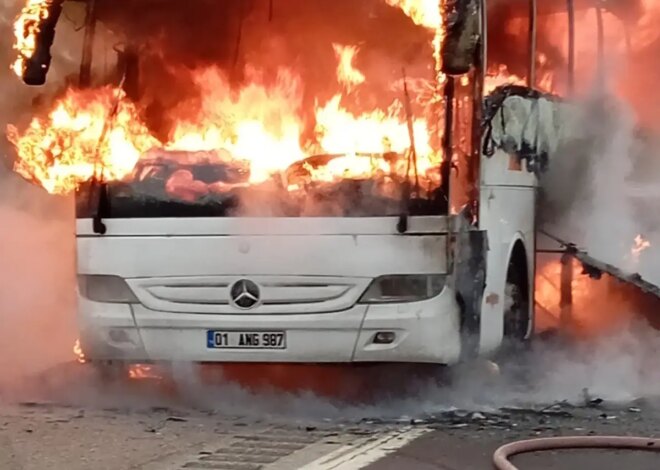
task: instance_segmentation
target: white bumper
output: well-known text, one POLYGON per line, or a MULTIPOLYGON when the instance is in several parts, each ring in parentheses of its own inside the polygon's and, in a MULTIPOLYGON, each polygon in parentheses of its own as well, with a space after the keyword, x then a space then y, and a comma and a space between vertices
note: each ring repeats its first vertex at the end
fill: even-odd
POLYGON ((86 356, 93 360, 225 362, 285 362, 323 363, 370 362, 411 362, 451 364, 457 362, 460 354, 459 312, 453 291, 447 287, 439 296, 425 301, 399 304, 357 305, 347 310, 333 313, 257 316, 177 313, 154 311, 139 305, 98 303, 79 297, 79 309, 82 345, 86 356), (287 334, 287 348, 282 350, 220 350, 207 348, 206 334, 208 330, 284 330, 287 334), (374 335, 380 331, 394 332, 396 336, 392 344, 373 344, 374 335))

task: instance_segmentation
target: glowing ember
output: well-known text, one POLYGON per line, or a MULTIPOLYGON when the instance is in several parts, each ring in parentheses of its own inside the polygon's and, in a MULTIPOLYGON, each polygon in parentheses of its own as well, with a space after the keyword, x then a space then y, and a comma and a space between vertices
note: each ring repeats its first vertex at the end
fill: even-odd
POLYGON ((160 379, 161 375, 156 371, 156 368, 151 365, 145 364, 133 364, 129 366, 128 373, 128 377, 135 380, 146 379, 160 379))
POLYGON ((55 102, 53 109, 45 118, 35 117, 25 131, 21 133, 13 126, 8 126, 7 135, 10 142, 16 147, 19 158, 14 169, 25 178, 39 183, 50 193, 62 194, 75 190, 80 184, 91 179, 103 167, 103 178, 110 180, 118 180, 130 173, 141 155, 155 144, 156 140, 150 136, 146 128, 139 120, 134 105, 123 99, 121 91, 107 87, 99 89, 83 91, 70 89, 63 97, 55 102), (115 117, 111 117, 111 111, 119 98, 119 104, 115 117), (105 125, 109 126, 105 138, 101 140, 105 125))
POLYGON ((332 44, 339 63, 337 70, 337 76, 339 83, 343 85, 349 91, 355 86, 361 84, 365 81, 365 76, 358 70, 354 67, 353 62, 358 52, 358 48, 354 46, 344 46, 336 44, 332 44))
POLYGON ((73 347, 73 352, 75 355, 79 363, 86 363, 86 358, 81 346, 80 343, 79 339, 76 339, 76 340, 73 347))
POLYGON ((631 253, 633 258, 636 262, 639 260, 640 254, 651 246, 651 243, 643 238, 639 233, 635 238, 633 248, 632 246, 631 253))
POLYGON ((33 56, 36 48, 36 35, 40 32, 40 23, 49 17, 49 7, 53 0, 28 0, 26 5, 17 19, 14 24, 15 43, 13 47, 18 52, 18 56, 10 68, 19 76, 22 76, 25 68, 25 61, 33 56))

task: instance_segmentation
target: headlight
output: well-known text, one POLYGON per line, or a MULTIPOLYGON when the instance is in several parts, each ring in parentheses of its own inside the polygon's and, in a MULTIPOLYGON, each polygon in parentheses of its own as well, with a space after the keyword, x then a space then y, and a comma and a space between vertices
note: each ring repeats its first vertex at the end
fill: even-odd
POLYGON ((117 276, 105 275, 80 275, 78 278, 79 291, 82 296, 92 301, 108 303, 139 303, 139 301, 123 278, 117 276))
POLYGON ((388 275, 375 278, 360 299, 359 303, 393 303, 410 302, 424 300, 434 297, 440 294, 445 285, 446 275, 388 275))

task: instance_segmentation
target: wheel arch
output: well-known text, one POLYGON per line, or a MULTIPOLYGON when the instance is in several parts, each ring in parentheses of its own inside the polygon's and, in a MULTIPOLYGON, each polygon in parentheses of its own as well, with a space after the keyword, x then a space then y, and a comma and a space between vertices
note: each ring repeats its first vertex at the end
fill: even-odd
POLYGON ((527 336, 529 336, 533 330, 534 318, 534 310, 533 306, 534 298, 534 282, 533 278, 534 268, 530 263, 530 255, 523 236, 518 232, 512 241, 507 258, 505 277, 505 285, 513 280, 511 276, 513 270, 520 270, 519 275, 524 281, 522 288, 528 304, 528 327, 527 336))

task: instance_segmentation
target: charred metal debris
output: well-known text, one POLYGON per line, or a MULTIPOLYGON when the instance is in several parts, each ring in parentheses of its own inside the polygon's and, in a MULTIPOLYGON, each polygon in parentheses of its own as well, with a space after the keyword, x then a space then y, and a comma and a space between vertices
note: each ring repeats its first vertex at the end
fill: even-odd
POLYGON ((547 170, 550 156, 570 132, 573 113, 569 113, 569 105, 557 96, 516 85, 507 85, 498 88, 484 99, 482 125, 482 153, 490 158, 499 150, 518 157, 521 162, 525 160, 527 171, 539 176, 547 170))
POLYGON ((589 255, 586 251, 579 249, 575 244, 567 242, 541 229, 541 233, 558 243, 565 251, 565 253, 575 258, 582 264, 584 273, 595 279, 600 279, 604 272, 622 282, 633 285, 641 290, 642 292, 660 297, 660 287, 657 286, 647 281, 638 273, 628 273, 610 264, 598 260, 589 255))
POLYGON ((22 73, 22 78, 25 84, 32 86, 39 86, 45 84, 47 75, 51 64, 52 56, 50 51, 55 38, 55 28, 62 12, 64 0, 48 0, 48 15, 43 19, 32 20, 24 25, 25 29, 24 33, 27 37, 30 28, 35 28, 34 21, 39 23, 36 27, 38 31, 35 35, 35 48, 31 57, 24 57, 24 67, 22 73))

